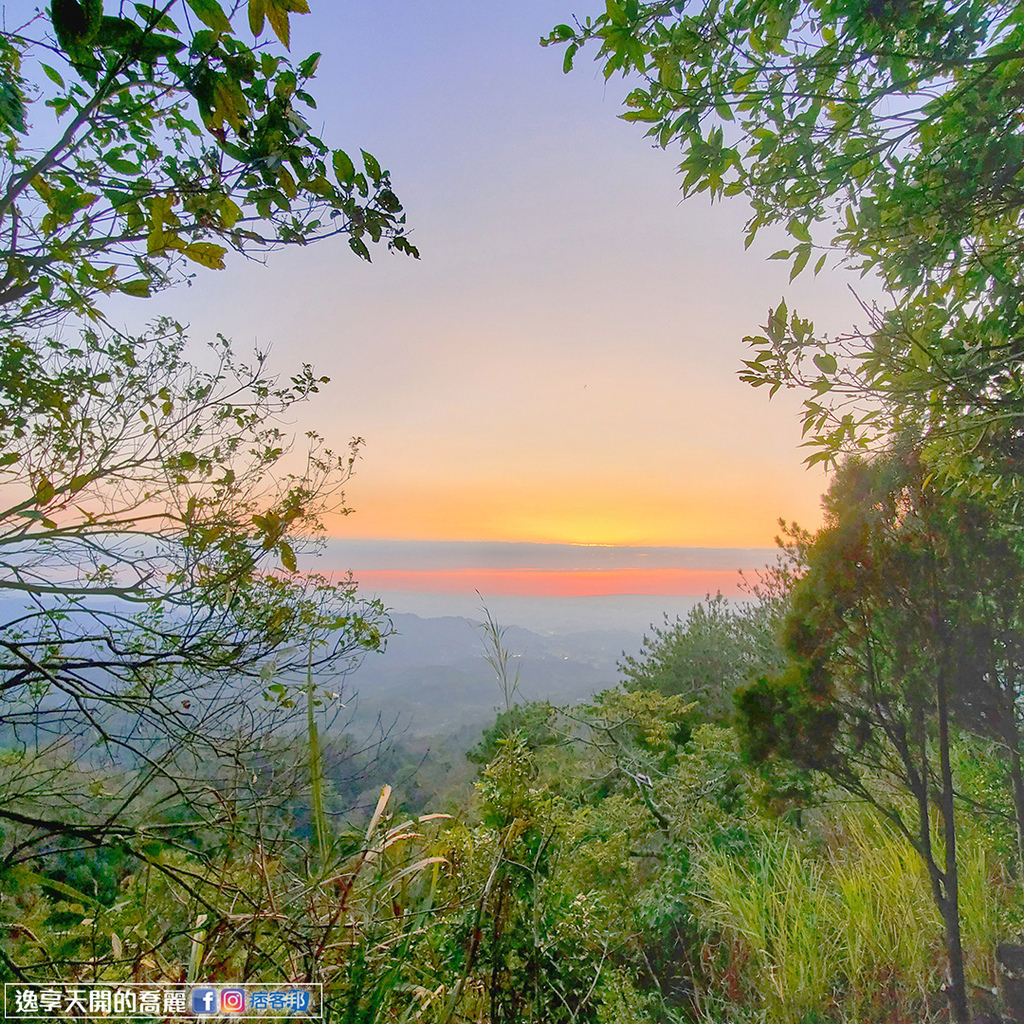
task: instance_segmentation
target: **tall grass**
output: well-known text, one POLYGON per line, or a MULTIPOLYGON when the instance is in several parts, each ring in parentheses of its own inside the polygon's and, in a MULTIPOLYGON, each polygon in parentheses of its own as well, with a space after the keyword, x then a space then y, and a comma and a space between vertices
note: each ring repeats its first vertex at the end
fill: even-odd
POLYGON ((811 1010, 828 1004, 841 959, 836 935, 827 922, 828 906, 821 898, 823 865, 800 855, 793 839, 782 832, 764 834, 751 853, 742 859, 720 851, 708 852, 699 872, 698 916, 704 926, 720 933, 724 941, 718 950, 729 986, 739 998, 759 997, 769 1020, 787 1024, 802 1021, 811 1010), (746 982, 737 990, 737 980, 746 982))
POLYGON ((942 983, 944 952, 941 921, 934 903, 925 866, 915 850, 864 808, 847 808, 834 816, 826 847, 824 885, 819 897, 827 903, 830 928, 840 950, 841 997, 838 1002, 845 1020, 919 1020, 930 994, 938 991, 942 983))
MULTIPOLYGON (((830 810, 827 832, 815 843, 786 830, 766 828, 743 855, 708 849, 699 859, 695 873, 697 918, 708 934, 704 958, 717 990, 729 993, 734 1003, 754 1000, 770 1024, 801 1024, 818 1019, 850 1024, 920 1022, 943 1003, 939 994, 946 969, 940 921, 921 859, 908 844, 863 807, 830 810)), ((961 907, 969 983, 990 988, 995 984, 992 955, 996 943, 1007 934, 1020 905, 1020 893, 995 868, 983 842, 966 828, 961 841, 961 907)))
POLYGON ((309 757, 311 812, 317 841, 318 865, 322 872, 328 865, 330 845, 330 829, 326 815, 323 791, 324 769, 315 712, 316 701, 312 670, 313 646, 311 642, 308 653, 306 694, 307 698, 307 740, 309 757))

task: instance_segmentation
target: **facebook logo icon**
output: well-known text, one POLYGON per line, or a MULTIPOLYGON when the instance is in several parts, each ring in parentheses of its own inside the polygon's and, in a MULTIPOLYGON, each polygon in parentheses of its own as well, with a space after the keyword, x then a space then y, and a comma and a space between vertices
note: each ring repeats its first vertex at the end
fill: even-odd
POLYGON ((195 1014, 213 1014, 217 1009, 218 1002, 217 997, 217 990, 212 988, 194 988, 192 991, 192 1012, 195 1014))

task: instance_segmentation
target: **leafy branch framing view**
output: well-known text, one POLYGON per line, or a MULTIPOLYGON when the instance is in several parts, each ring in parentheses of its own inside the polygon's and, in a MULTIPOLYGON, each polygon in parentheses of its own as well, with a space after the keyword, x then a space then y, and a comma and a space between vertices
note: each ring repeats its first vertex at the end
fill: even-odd
POLYGON ((105 12, 101 0, 58 0, 0 37, 0 332, 0 613, 0 971, 13 980, 317 980, 326 984, 328 1015, 350 1022, 551 1024, 1021 1020, 1024 909, 1023 548, 1020 535, 1022 271, 1024 6, 1012 3, 607 2, 603 13, 551 31, 567 70, 590 49, 605 73, 632 76, 625 118, 645 125, 661 147, 682 146, 682 191, 750 201, 747 237, 781 226, 794 242, 775 253, 796 275, 834 263, 875 278, 887 305, 865 305, 866 326, 830 340, 780 301, 740 373, 752 386, 801 390, 809 459, 835 468, 820 532, 784 526, 781 557, 735 606, 718 595, 648 633, 639 654, 621 661, 621 684, 569 709, 522 702, 507 633, 485 609, 484 650, 504 703, 464 766, 469 782, 402 798, 383 775, 398 771, 385 724, 361 747, 343 720, 346 674, 391 632, 384 608, 357 598, 353 584, 308 571, 327 513, 345 512, 343 491, 360 453, 358 438, 339 454, 314 432, 297 443, 282 424, 328 380, 303 365, 284 383, 219 339, 199 358, 171 320, 129 338, 107 320, 108 297, 142 297, 227 261, 342 235, 362 260, 375 243, 416 258, 389 174, 373 155, 328 148, 307 123, 318 54, 290 62, 291 16, 307 13, 306 0, 178 0, 105 12))
POLYGON ((315 575, 299 562, 316 548, 325 512, 346 512, 342 490, 359 456, 359 438, 338 454, 313 432, 298 446, 283 426, 291 411, 328 381, 304 364, 283 384, 268 373, 262 354, 248 366, 219 338, 197 366, 183 329, 168 319, 131 338, 109 323, 102 303, 110 295, 143 297, 183 279, 186 266, 220 270, 229 251, 256 258, 276 248, 344 235, 356 255, 368 261, 372 242, 415 256, 387 171, 367 152, 359 169, 342 149, 329 150, 302 116, 319 55, 289 63, 290 15, 307 11, 304 0, 221 7, 215 0, 124 6, 111 16, 99 0, 57 0, 0 39, 0 123, 5 139, 0 196, 0 478, 3 482, 0 665, 6 948, 7 976, 78 976, 86 963, 146 969, 168 980, 185 963, 192 978, 220 944, 247 949, 244 969, 297 977, 296 941, 327 942, 326 932, 282 917, 281 871, 292 885, 308 867, 320 879, 352 853, 329 844, 321 773, 329 759, 357 765, 380 754, 386 733, 363 748, 318 745, 315 717, 337 721, 346 675, 366 652, 381 649, 391 628, 379 603, 356 600, 353 581, 315 575), (319 859, 311 861, 291 831, 311 780, 319 780, 319 859), (297 703, 304 688, 309 721, 304 745, 297 703), (25 68, 41 68, 46 81, 26 79, 25 68), (277 937, 256 941, 267 926, 277 937))

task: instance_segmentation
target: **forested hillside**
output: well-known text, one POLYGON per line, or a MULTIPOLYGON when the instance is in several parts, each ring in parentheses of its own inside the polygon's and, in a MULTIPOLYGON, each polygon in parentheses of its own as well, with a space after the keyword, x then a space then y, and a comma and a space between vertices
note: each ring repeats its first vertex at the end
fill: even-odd
MULTIPOLYGON (((6 982, 322 983, 326 1018, 353 1024, 641 1024, 761 1021, 779 1024, 1024 1021, 1024 550, 1020 488, 1024 411, 1021 375, 1024 9, 1013 3, 619 2, 551 30, 568 71, 586 55, 633 84, 624 118, 644 124, 659 147, 682 147, 682 190, 750 199, 749 237, 772 225, 789 233, 792 278, 838 262, 879 281, 886 301, 865 309, 868 327, 829 339, 782 303, 769 313, 741 373, 755 387, 800 394, 809 462, 833 467, 821 530, 782 524, 778 562, 751 580, 748 601, 709 597, 682 618, 654 625, 597 694, 576 649, 523 649, 530 638, 487 617, 476 634, 493 678, 484 730, 458 734, 455 713, 436 723, 448 746, 391 734, 386 700, 371 724, 352 719, 346 689, 401 625, 351 583, 302 569, 343 500, 361 441, 338 453, 314 432, 293 439, 289 416, 329 381, 304 364, 283 380, 221 340, 199 354, 173 320, 131 337, 107 319, 111 296, 145 297, 244 256, 340 238, 364 261, 374 246, 417 258, 390 174, 371 153, 333 149, 312 129, 317 53, 291 61, 291 22, 307 0, 172 0, 157 7, 58 0, 0 35, 0 332, 0 587, 0 972, 6 982)), ((438 654, 448 701, 460 665, 448 640, 438 654)))

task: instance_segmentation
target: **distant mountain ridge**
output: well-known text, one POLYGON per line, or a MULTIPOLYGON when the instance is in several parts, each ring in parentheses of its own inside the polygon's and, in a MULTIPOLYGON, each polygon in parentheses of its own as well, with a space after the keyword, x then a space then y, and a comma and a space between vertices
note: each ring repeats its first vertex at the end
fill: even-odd
MULTIPOLYGON (((357 720, 375 718, 398 719, 399 728, 415 735, 450 734, 489 723, 502 699, 493 671, 486 658, 485 643, 477 622, 461 616, 425 618, 410 613, 392 613, 396 631, 383 654, 368 656, 347 682, 357 693, 357 720)), ((554 703, 575 703, 616 684, 618 678, 617 664, 624 654, 638 653, 643 633, 626 629, 603 629, 545 635, 514 625, 505 628, 504 642, 520 675, 518 693, 521 700, 548 700, 554 703)))

